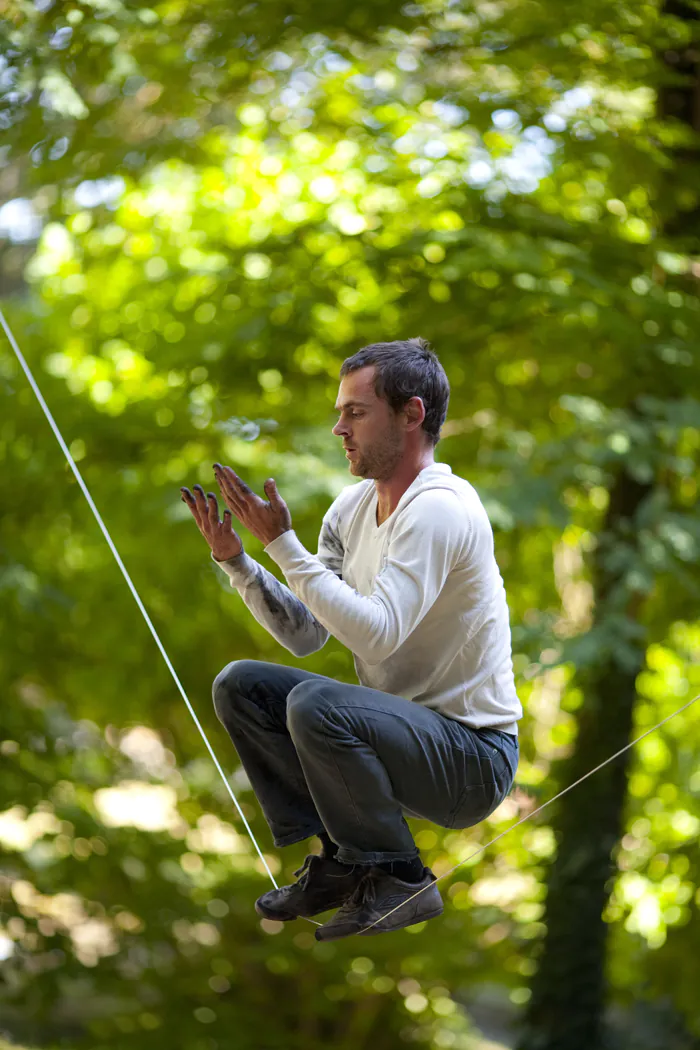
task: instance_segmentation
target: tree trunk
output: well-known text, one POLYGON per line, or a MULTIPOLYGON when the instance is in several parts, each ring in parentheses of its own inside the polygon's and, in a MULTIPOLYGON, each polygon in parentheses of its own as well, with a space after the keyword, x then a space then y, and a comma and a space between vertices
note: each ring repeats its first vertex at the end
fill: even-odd
MULTIPOLYGON (((626 793, 626 777, 630 756, 629 750, 565 796, 553 820, 558 853, 550 871, 545 917, 546 933, 518 1050, 598 1050, 605 1045, 604 1023, 606 926, 602 916, 611 889, 615 868, 613 852, 620 837, 626 793)), ((635 680, 645 660, 641 649, 637 668, 622 667, 612 658, 580 680, 584 696, 574 753, 566 764, 565 786, 572 783, 629 743, 636 695, 635 680)), ((622 472, 613 487, 604 530, 605 541, 595 553, 593 571, 597 623, 616 580, 602 565, 609 543, 634 543, 633 521, 636 510, 652 489, 622 472)), ((700 132, 700 55, 697 47, 665 52, 663 57, 669 68, 690 78, 682 85, 668 85, 660 90, 657 109, 660 117, 676 117, 700 132)), ((685 187, 694 191, 684 199, 696 202, 698 149, 679 152, 671 177, 666 203, 659 201, 666 237, 677 237, 680 243, 696 236, 700 207, 683 208, 685 187)), ((683 0, 668 0, 665 11, 681 18, 696 19, 698 14, 683 0)), ((635 617, 637 602, 627 608, 627 616, 635 617)))
MULTIPOLYGON (((603 1045, 604 968, 606 928, 602 915, 610 890, 614 866, 612 854, 620 835, 629 755, 628 751, 564 796, 553 821, 558 849, 550 872, 545 918, 547 932, 542 943, 541 962, 534 980, 519 1050, 599 1050, 603 1045)), ((641 650, 637 668, 621 667, 613 655, 580 683, 586 698, 580 711, 579 729, 574 752, 566 764, 565 786, 579 779, 629 742, 636 694, 636 678, 644 663, 644 654, 641 650)), ((604 531, 605 538, 595 554, 594 575, 598 617, 616 580, 600 564, 611 543, 630 542, 630 526, 639 507, 653 486, 639 483, 622 471, 612 489, 604 531)), ((627 608, 628 615, 637 609, 627 608)))

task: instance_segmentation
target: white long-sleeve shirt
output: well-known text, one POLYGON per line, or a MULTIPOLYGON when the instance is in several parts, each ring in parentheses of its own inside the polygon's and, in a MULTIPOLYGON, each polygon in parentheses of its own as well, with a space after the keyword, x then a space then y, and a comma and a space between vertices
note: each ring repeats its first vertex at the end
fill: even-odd
POLYGON ((331 634, 352 651, 359 683, 423 704, 474 728, 496 728, 517 735, 522 709, 514 683, 509 615, 504 585, 494 554, 493 532, 486 511, 474 487, 443 463, 434 463, 420 471, 390 516, 378 526, 376 483, 370 478, 344 488, 323 517, 316 556, 306 550, 293 530, 286 531, 263 549, 283 570, 288 588, 245 553, 219 564, 258 621, 295 656, 302 657, 319 650, 331 634))

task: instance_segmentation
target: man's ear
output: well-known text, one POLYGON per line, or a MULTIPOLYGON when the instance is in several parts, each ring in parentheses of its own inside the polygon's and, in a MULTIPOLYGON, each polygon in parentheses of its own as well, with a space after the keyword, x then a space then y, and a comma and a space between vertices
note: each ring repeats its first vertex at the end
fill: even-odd
POLYGON ((425 417, 425 410, 422 398, 415 396, 406 403, 404 409, 408 422, 412 424, 416 423, 420 425, 425 417))

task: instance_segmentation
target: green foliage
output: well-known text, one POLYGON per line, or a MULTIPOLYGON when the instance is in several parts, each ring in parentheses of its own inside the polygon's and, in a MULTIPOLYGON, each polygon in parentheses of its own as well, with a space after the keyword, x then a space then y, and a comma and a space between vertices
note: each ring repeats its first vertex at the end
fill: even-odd
MULTIPOLYGON (((583 714, 596 705, 595 674, 618 673, 636 689, 635 736, 698 692, 698 367, 697 164, 676 159, 698 142, 677 119, 658 117, 655 92, 665 81, 660 51, 689 43, 691 29, 653 5, 547 4, 390 6, 326 4, 114 3, 11 4, 3 46, 10 85, 2 156, 8 172, 43 224, 39 243, 11 243, 0 265, 23 292, 3 307, 113 540, 242 805, 275 875, 288 881, 308 847, 269 854, 270 836, 209 698, 215 673, 236 657, 291 660, 253 619, 210 560, 178 491, 181 484, 213 486, 212 462, 231 462, 257 490, 274 475, 304 545, 314 551, 322 512, 350 477, 331 430, 339 364, 365 342, 422 334, 434 343, 453 386, 439 457, 476 486, 489 513, 510 607, 517 686, 524 705, 518 790, 484 825, 457 834, 412 822, 424 859, 439 876, 466 860, 441 886, 449 904, 441 921, 364 943, 315 944, 310 926, 259 923, 251 903, 269 884, 185 706, 13 353, 0 344, 0 448, 7 501, 0 526, 0 679, 3 683, 0 925, 13 949, 0 995, 3 1025, 27 1041, 91 1047, 175 1045, 192 1050, 371 1045, 390 1050, 415 1037, 434 1048, 474 1044, 467 1006, 490 984, 517 1010, 527 1003, 544 928, 545 879, 557 844, 550 808, 469 861, 476 849, 565 786, 583 714), (649 490, 631 521, 610 526, 616 484, 622 473, 649 490), (109 792, 132 782, 125 823, 110 823, 109 792), (150 829, 145 816, 159 807, 169 819, 150 829)), ((611 1001, 620 1006, 667 995, 692 1031, 700 1031, 693 946, 697 940, 698 710, 690 708, 634 751, 611 896, 605 907, 611 1001)), ((305 667, 354 681, 350 654, 332 639, 305 667)), ((247 551, 262 561, 258 541, 243 535, 247 551)))

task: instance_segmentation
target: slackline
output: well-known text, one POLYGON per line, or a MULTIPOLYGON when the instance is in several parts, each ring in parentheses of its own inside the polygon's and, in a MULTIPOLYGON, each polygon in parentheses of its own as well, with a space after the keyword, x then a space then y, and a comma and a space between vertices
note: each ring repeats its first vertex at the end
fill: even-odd
MULTIPOLYGON (((126 581, 163 657, 231 797, 262 863, 275 888, 279 887, 257 842, 235 795, 223 771, 194 710, 111 538, 93 501, 81 475, 23 356, 1 309, 0 321, 10 344, 45 414, 126 581)), ((628 750, 700 699, 698 695, 656 724, 550 799, 512 824, 493 839, 478 848, 466 858, 436 878, 435 883, 440 881, 477 856, 521 824, 528 820, 628 750)), ((362 935, 435 884, 431 882, 361 931, 356 932, 362 935)), ((315 920, 301 916, 316 926, 324 925, 315 920)))

